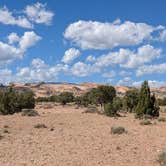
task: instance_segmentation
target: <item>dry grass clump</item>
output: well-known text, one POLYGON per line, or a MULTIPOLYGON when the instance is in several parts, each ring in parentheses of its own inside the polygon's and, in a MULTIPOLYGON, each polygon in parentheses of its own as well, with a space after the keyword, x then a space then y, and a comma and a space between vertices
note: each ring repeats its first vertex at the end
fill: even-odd
POLYGON ((84 113, 97 113, 98 111, 97 107, 95 106, 88 106, 84 113))
POLYGON ((124 133, 128 133, 127 132, 124 127, 120 126, 116 127, 112 127, 111 130, 111 134, 119 134, 119 135, 124 133))
POLYGON ((5 128, 9 128, 9 126, 7 125, 2 126, 5 128))
POLYGON ((4 128, 3 133, 5 133, 9 134, 10 133, 6 128, 5 130, 4 128))
POLYGON ((140 125, 151 125, 152 124, 150 120, 142 120, 140 123, 140 125))
POLYGON ((166 109, 160 109, 160 112, 165 113, 166 113, 166 109))
POLYGON ((54 103, 48 103, 42 106, 44 107, 42 108, 46 109, 50 109, 54 108, 54 103))
POLYGON ((158 156, 158 158, 157 161, 161 164, 159 165, 166 166, 166 151, 161 152, 158 156))
POLYGON ((4 138, 4 136, 0 135, 0 140, 4 138))
POLYGON ((166 122, 166 118, 165 117, 161 117, 157 119, 159 120, 157 121, 162 122, 166 122))
POLYGON ((39 116, 38 112, 36 110, 32 109, 23 109, 22 112, 22 116, 39 116))
POLYGON ((33 127, 35 128, 39 128, 37 129, 43 128, 47 128, 47 126, 46 125, 41 123, 42 124, 37 124, 33 127))

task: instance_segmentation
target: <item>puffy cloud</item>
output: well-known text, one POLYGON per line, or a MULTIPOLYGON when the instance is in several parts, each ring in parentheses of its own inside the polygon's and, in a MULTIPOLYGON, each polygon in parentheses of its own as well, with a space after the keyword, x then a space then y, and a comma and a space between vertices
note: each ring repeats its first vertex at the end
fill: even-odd
POLYGON ((29 78, 30 80, 30 68, 28 67, 23 67, 25 68, 21 68, 17 74, 18 77, 21 77, 25 79, 29 78))
POLYGON ((163 74, 166 73, 166 63, 162 63, 162 64, 149 65, 145 65, 141 67, 136 71, 136 75, 139 76, 150 74, 157 74, 155 73, 159 74, 163 74))
POLYGON ((71 69, 72 74, 79 77, 84 77, 90 75, 91 71, 91 66, 88 64, 86 64, 82 62, 79 62, 75 63, 71 69))
POLYGON ((75 59, 80 56, 80 51, 79 50, 74 48, 72 48, 68 49, 66 52, 65 50, 65 54, 62 59, 62 62, 66 63, 66 64, 71 62, 75 59))
POLYGON ((24 12, 31 21, 39 24, 43 23, 47 25, 51 24, 54 14, 53 12, 46 9, 46 4, 43 4, 38 2, 36 3, 35 4, 26 6, 25 10, 24 11, 24 12))
POLYGON ((36 33, 32 31, 30 32, 25 32, 23 36, 21 37, 19 41, 19 45, 21 50, 25 50, 29 48, 30 47, 31 47, 36 44, 40 39, 41 41, 41 37, 37 35, 36 34, 36 33))
POLYGON ((76 22, 69 25, 65 31, 64 36, 67 39, 78 46, 83 49, 102 49, 100 50, 106 49, 110 49, 119 46, 131 46, 139 44, 143 42, 143 41, 151 38, 151 33, 157 30, 161 29, 162 28, 152 26, 144 23, 136 23, 128 21, 121 23, 121 21, 115 21, 112 23, 107 23, 109 22, 104 23, 95 21, 81 21, 83 20, 76 22))
MULTIPOLYGON (((158 88, 166 85, 166 81, 150 80, 148 80, 148 83, 150 87, 154 88, 158 88)), ((141 87, 141 86, 143 82, 144 81, 133 81, 132 85, 136 87, 141 87)))
MULTIPOLYGON (((150 45, 146 45, 141 47, 134 51, 127 49, 119 49, 119 51, 114 52, 110 52, 107 54, 99 56, 100 57, 93 58, 93 56, 88 57, 88 59, 92 60, 94 62, 90 63, 78 62, 74 64, 71 68, 71 73, 76 76, 81 77, 92 75, 92 74, 100 72, 109 67, 113 67, 116 65, 117 65, 121 68, 137 68, 145 64, 149 63, 153 60, 159 58, 161 55, 162 50, 161 49, 157 49, 150 45)), ((123 72, 125 71, 117 73, 117 74, 123 76, 127 76, 131 75, 131 72, 123 72)), ((110 77, 111 74, 111 77, 113 73, 105 73, 101 75, 104 77, 110 77)), ((87 58, 86 61, 88 61, 87 58)))
POLYGON ((18 35, 16 34, 18 33, 12 32, 13 33, 9 34, 8 38, 9 44, 13 44, 19 41, 20 39, 18 35))
POLYGON ((25 67, 20 69, 19 70, 16 75, 16 79, 22 82, 31 81, 51 81, 55 80, 58 75, 61 71, 65 72, 68 71, 68 66, 66 65, 58 64, 54 66, 50 66, 48 65, 42 60, 38 58, 37 59, 33 59, 31 65, 29 67, 25 67))
POLYGON ((50 25, 52 21, 54 14, 53 12, 46 9, 46 4, 43 4, 38 2, 36 3, 31 5, 27 5, 23 11, 24 12, 20 11, 12 12, 5 6, 1 8, 0 9, 0 23, 7 25, 14 25, 25 28, 30 28, 30 29, 34 28, 34 23, 39 24, 41 24, 50 25), (18 14, 19 12, 19 16, 18 14))
POLYGON ((108 78, 111 78, 115 76, 116 74, 116 72, 114 71, 110 71, 108 72, 104 73, 103 72, 102 77, 108 78))
POLYGON ((12 33, 8 36, 9 44, 0 41, 0 64, 8 63, 15 59, 20 58, 22 58, 29 47, 31 47, 37 43, 41 38, 41 37, 36 34, 32 31, 33 32, 25 32, 23 36, 21 37, 19 37, 16 33, 12 33))
POLYGON ((121 70, 118 74, 121 76, 129 76, 133 73, 131 72, 122 70, 122 72, 121 70))
POLYGON ((117 84, 117 85, 126 86, 132 86, 133 82, 133 80, 129 77, 124 77, 124 78, 118 81, 117 84))
POLYGON ((148 63, 155 59, 159 58, 161 55, 162 51, 161 49, 157 49, 150 45, 145 45, 143 46, 138 48, 137 52, 136 53, 130 52, 127 62, 124 64, 122 64, 123 67, 130 68, 136 68, 146 63, 148 63))
POLYGON ((25 28, 33 28, 33 26, 29 20, 24 16, 22 16, 14 17, 12 12, 9 11, 7 7, 2 7, 4 8, 0 8, 0 23, 2 23, 8 25, 15 25, 25 28))
POLYGON ((71 67, 70 71, 74 76, 81 77, 85 77, 90 75, 96 73, 100 72, 100 69, 99 68, 95 68, 97 67, 90 64, 87 64, 82 62, 78 62, 76 63, 71 67))
POLYGON ((13 46, 7 44, 0 41, 0 64, 8 63, 12 60, 17 58, 21 58, 23 55, 22 51, 20 49, 16 48, 13 46))
POLYGON ((164 42, 165 40, 166 42, 166 29, 164 29, 160 34, 159 38, 157 39, 164 42))
POLYGON ((95 57, 91 55, 89 55, 86 59, 86 61, 91 62, 95 62, 96 61, 96 57, 95 57))
POLYGON ((95 65, 101 68, 104 67, 106 67, 112 65, 120 65, 120 67, 129 68, 136 68, 150 62, 155 59, 159 58, 161 55, 162 51, 161 49, 157 49, 150 45, 145 45, 143 46, 138 48, 137 51, 132 51, 128 49, 119 49, 119 51, 113 52, 109 52, 109 53, 105 55, 101 55, 100 57, 96 58, 96 60, 95 65))
POLYGON ((38 69, 43 68, 47 67, 47 66, 44 61, 39 58, 35 58, 37 59, 33 59, 32 62, 32 67, 35 68, 40 68, 38 69))
POLYGON ((99 67, 106 67, 111 65, 120 64, 124 64, 127 60, 131 54, 131 51, 127 49, 120 49, 119 51, 115 52, 110 52, 107 54, 102 55, 97 58, 96 59, 95 65, 99 67))
MULTIPOLYGON (((130 78, 130 77, 127 77, 123 78, 124 79, 118 81, 117 84, 118 85, 124 86, 128 86, 141 87, 141 86, 143 82, 142 80, 140 81, 135 81, 130 78)), ((151 80, 148 80, 148 83, 150 87, 154 88, 158 88, 166 85, 166 81, 151 80)))
POLYGON ((149 80, 148 82, 151 88, 152 87, 159 87, 166 86, 166 81, 161 81, 153 80, 149 80))
POLYGON ((4 83, 3 84, 9 83, 12 79, 12 71, 8 69, 0 69, 0 83, 4 83))

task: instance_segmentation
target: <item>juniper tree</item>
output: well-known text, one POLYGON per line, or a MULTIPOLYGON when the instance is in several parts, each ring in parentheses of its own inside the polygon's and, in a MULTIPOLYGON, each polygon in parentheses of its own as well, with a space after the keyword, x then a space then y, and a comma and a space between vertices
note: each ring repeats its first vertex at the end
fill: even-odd
POLYGON ((70 102, 73 102, 74 100, 74 96, 72 92, 63 92, 59 94, 58 98, 59 102, 63 105, 65 105, 70 102))
POLYGON ((105 85, 102 85, 97 88, 92 89, 91 94, 90 96, 94 103, 99 104, 100 104, 102 108, 103 104, 110 103, 111 103, 116 95, 116 91, 114 87, 105 85))
POLYGON ((134 110, 138 103, 138 95, 139 93, 137 89, 132 89, 134 90, 130 90, 126 92, 124 97, 123 100, 123 108, 128 112, 134 112, 134 110))
POLYGON ((137 116, 140 117, 144 115, 157 116, 159 116, 159 107, 156 106, 156 102, 155 95, 153 95, 151 96, 150 88, 148 84, 148 81, 144 81, 141 87, 141 89, 139 95, 138 103, 135 111, 137 116))

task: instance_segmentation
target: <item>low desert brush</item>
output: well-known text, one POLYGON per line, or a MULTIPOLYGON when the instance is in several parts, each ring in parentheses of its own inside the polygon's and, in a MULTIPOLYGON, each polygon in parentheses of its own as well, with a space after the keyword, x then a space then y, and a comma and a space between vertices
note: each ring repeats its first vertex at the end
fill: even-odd
POLYGON ((152 124, 150 120, 142 120, 140 123, 140 125, 151 125, 152 124))
POLYGON ((114 134, 120 134, 127 133, 127 132, 124 127, 119 126, 117 127, 112 127, 111 129, 111 133, 114 134))
POLYGON ((161 164, 159 165, 166 166, 166 151, 161 152, 158 156, 158 158, 157 161, 161 164))
POLYGON ((35 128, 39 128, 37 129, 42 128, 47 128, 47 126, 46 125, 41 123, 42 124, 37 124, 33 127, 35 128))
POLYGON ((166 118, 165 117, 161 117, 157 119, 159 120, 157 121, 162 122, 166 122, 166 118))

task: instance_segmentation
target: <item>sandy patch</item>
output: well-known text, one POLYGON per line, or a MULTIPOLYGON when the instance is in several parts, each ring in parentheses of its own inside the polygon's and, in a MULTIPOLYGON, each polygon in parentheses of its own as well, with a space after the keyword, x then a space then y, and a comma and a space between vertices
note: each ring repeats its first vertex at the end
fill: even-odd
POLYGON ((83 109, 75 109, 74 106, 57 106, 50 109, 45 109, 39 108, 36 110, 40 113, 40 117, 24 117, 19 114, 17 114, 10 116, 0 116, 0 135, 5 136, 0 141, 0 165, 3 166, 94 166, 159 166, 155 159, 160 151, 166 149, 166 123, 156 121, 156 124, 148 126, 141 126, 139 120, 135 120, 132 114, 127 114, 127 116, 116 119, 96 114, 82 114, 83 109), (112 126, 123 126, 128 132, 127 134, 117 135, 112 135, 110 132, 112 126), (44 123, 48 128, 38 129, 34 128, 34 125, 39 123, 44 123), (4 126, 7 125, 9 133, 4 133, 4 126))

